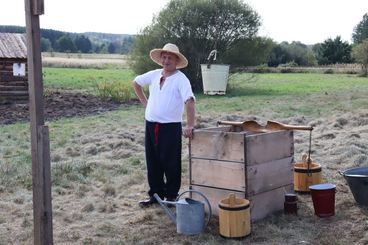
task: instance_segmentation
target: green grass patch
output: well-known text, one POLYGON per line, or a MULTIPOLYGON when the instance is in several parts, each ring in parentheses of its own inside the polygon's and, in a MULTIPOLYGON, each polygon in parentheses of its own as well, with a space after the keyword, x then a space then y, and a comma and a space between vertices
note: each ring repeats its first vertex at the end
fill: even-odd
POLYGON ((244 112, 244 114, 252 114, 259 115, 272 113, 272 117, 286 117, 298 115, 316 116, 338 110, 345 111, 349 111, 368 106, 368 102, 365 98, 368 91, 368 79, 360 77, 356 75, 338 74, 321 74, 289 73, 285 74, 279 73, 262 74, 246 73, 238 73, 230 76, 227 92, 225 96, 208 96, 201 93, 197 93, 197 110, 199 115, 207 112, 218 113, 244 112))
POLYGON ((43 70, 43 76, 45 89, 54 89, 73 90, 77 90, 91 93, 95 93, 98 85, 103 83, 107 83, 115 81, 130 81, 130 82, 134 79, 135 75, 132 70, 128 69, 85 69, 63 68, 54 68, 44 67, 43 70))
POLYGON ((131 81, 115 81, 111 82, 104 82, 97 84, 97 89, 96 87, 97 94, 99 97, 105 100, 110 99, 114 101, 121 102, 127 102, 131 100, 136 97, 134 91, 131 81))

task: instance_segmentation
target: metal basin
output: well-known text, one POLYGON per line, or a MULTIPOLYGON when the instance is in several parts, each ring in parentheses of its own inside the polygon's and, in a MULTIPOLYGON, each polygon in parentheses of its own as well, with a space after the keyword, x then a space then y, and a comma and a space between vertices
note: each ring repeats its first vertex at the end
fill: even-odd
POLYGON ((361 205, 368 206, 368 167, 357 167, 359 168, 354 168, 343 171, 345 172, 340 172, 340 173, 346 180, 348 184, 356 202, 361 205))

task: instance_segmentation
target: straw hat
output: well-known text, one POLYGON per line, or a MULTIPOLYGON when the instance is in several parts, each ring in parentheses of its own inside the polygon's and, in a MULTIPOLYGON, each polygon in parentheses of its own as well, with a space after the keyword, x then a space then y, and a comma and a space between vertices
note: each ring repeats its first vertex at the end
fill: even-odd
POLYGON ((161 57, 161 53, 163 52, 167 52, 175 54, 178 58, 179 59, 176 68, 179 69, 186 67, 188 65, 188 61, 184 55, 180 53, 179 49, 176 45, 169 43, 168 43, 161 49, 154 49, 150 51, 150 57, 153 61, 161 66, 162 66, 161 57))

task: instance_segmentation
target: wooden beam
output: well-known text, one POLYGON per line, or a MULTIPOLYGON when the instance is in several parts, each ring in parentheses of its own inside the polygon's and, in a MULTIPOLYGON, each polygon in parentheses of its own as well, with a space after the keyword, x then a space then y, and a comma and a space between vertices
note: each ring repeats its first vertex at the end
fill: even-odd
POLYGON ((25 0, 26 23, 27 41, 28 73, 29 85, 29 105, 31 128, 31 142, 32 164, 33 196, 34 233, 34 245, 53 245, 52 209, 51 200, 50 156, 49 129, 44 124, 44 110, 43 93, 42 70, 41 56, 40 39, 41 38, 38 12, 35 13, 35 6, 40 3, 39 0, 25 0))
POLYGON ((44 14, 44 0, 33 0, 33 15, 40 15, 44 14))

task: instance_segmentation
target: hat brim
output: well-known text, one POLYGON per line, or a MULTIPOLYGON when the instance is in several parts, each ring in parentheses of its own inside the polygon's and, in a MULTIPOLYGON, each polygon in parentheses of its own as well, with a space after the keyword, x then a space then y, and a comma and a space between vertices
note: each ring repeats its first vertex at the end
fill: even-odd
POLYGON ((180 53, 176 52, 174 52, 162 49, 154 49, 150 51, 150 58, 156 63, 161 66, 163 66, 161 58, 161 53, 164 52, 175 54, 179 59, 178 63, 176 67, 178 69, 184 68, 188 65, 188 61, 185 56, 180 53))

